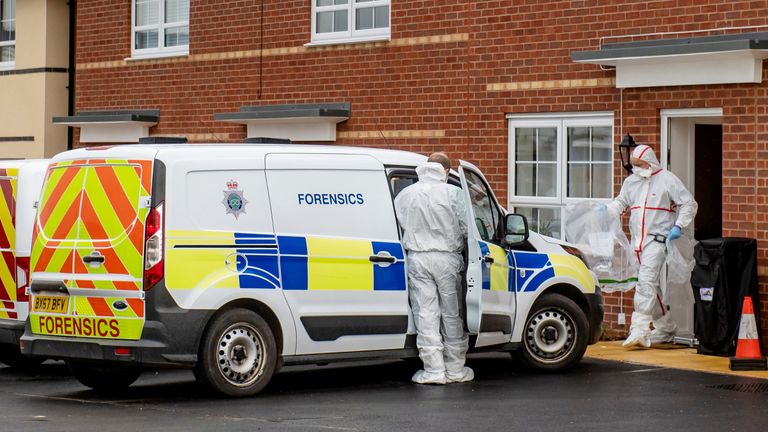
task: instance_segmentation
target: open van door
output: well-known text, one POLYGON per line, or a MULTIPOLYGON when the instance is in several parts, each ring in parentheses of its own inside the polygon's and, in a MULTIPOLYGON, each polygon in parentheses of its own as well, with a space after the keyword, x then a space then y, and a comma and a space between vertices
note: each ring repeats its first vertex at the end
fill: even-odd
POLYGON ((460 161, 459 173, 467 207, 466 211, 468 236, 467 255, 467 322, 470 334, 477 335, 476 347, 500 344, 510 342, 516 305, 513 263, 511 255, 501 246, 504 235, 502 227, 504 213, 480 170, 468 162, 460 161))

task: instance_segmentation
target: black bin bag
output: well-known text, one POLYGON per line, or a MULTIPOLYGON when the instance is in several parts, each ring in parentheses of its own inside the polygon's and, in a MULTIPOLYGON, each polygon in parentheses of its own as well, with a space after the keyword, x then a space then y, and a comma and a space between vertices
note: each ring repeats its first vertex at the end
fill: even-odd
POLYGON ((722 356, 731 356, 735 354, 743 298, 748 295, 752 297, 759 339, 762 341, 759 312, 759 291, 757 275, 757 240, 748 238, 718 238, 700 241, 696 246, 694 253, 696 265, 692 272, 691 281, 695 299, 695 317, 694 321, 695 335, 699 342, 698 354, 722 356))

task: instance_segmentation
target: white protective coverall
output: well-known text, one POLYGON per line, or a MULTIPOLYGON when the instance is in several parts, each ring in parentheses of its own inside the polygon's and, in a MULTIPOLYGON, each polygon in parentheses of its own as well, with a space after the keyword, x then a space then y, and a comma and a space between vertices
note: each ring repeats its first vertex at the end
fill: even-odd
POLYGON ((635 168, 632 175, 625 180, 618 196, 608 206, 609 211, 617 217, 626 210, 630 212, 630 228, 633 247, 639 260, 638 282, 635 288, 634 309, 631 320, 630 334, 624 344, 625 346, 640 345, 650 347, 651 343, 670 342, 678 327, 670 318, 662 299, 660 288, 660 275, 665 259, 665 244, 654 239, 654 234, 666 236, 675 225, 683 229, 689 226, 695 217, 698 206, 691 194, 674 174, 662 169, 652 149, 644 144, 634 148, 632 156, 648 162, 652 168, 642 176, 642 170, 635 168), (652 321, 654 326, 653 333, 648 326, 652 321))
POLYGON ((443 384, 447 382, 459 382, 473 380, 474 372, 464 365, 469 342, 460 313, 459 289, 461 272, 464 264, 461 252, 464 247, 466 234, 466 207, 459 188, 446 183, 446 171, 440 163, 429 162, 417 168, 418 182, 404 189, 394 200, 397 217, 404 231, 403 244, 407 252, 409 296, 417 333, 417 345, 424 369, 417 372, 411 380, 418 383, 443 384))

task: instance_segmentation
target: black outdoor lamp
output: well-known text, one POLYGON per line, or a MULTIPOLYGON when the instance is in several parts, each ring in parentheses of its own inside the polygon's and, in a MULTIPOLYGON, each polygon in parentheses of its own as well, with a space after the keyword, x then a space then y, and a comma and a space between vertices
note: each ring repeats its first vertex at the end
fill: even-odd
POLYGON ((622 165, 630 174, 632 171, 632 166, 630 160, 634 148, 638 146, 633 139, 629 133, 627 133, 619 144, 619 152, 622 165))

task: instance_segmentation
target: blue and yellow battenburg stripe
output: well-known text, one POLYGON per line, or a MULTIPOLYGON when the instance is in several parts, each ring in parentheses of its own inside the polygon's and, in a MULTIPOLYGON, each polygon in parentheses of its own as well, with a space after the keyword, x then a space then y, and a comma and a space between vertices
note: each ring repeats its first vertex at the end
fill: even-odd
POLYGON ((404 251, 399 243, 339 238, 317 237, 277 236, 266 234, 184 231, 169 231, 167 241, 166 281, 169 289, 220 288, 306 290, 401 291, 406 289, 404 265, 404 251), (373 264, 368 258, 380 252, 386 252, 398 261, 385 267, 373 264))
POLYGON ((479 245, 483 256, 489 255, 494 259, 494 263, 490 265, 483 265, 482 286, 483 290, 499 291, 536 292, 545 282, 556 276, 568 277, 579 282, 588 293, 595 288, 587 267, 576 257, 564 254, 553 254, 518 251, 509 252, 500 247, 480 240, 479 245))

